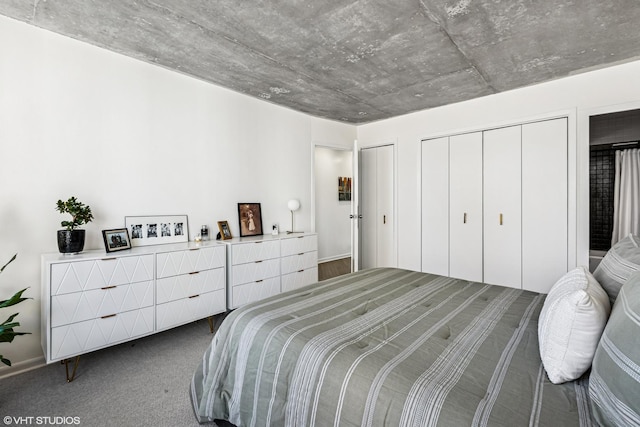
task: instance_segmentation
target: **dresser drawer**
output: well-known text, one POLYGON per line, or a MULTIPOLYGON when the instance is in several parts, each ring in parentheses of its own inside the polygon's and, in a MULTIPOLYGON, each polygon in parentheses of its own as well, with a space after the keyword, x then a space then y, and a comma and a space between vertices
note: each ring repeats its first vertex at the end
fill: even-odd
POLYGON ((317 235, 306 235, 304 236, 290 237, 282 239, 281 253, 282 257, 311 251, 317 251, 317 235))
POLYGON ((50 361, 59 360, 125 341, 152 333, 154 329, 154 307, 147 307, 138 310, 134 310, 109 316, 56 327, 51 329, 50 361))
POLYGON ((231 264, 235 265, 270 259, 279 258, 280 256, 280 243, 277 239, 273 241, 260 241, 237 244, 233 244, 231 264))
POLYGON ((192 321, 204 318, 219 313, 224 312, 226 308, 225 291, 222 289, 211 292, 195 295, 185 298, 156 305, 157 330, 160 330, 180 325, 192 321))
POLYGON ((242 305, 269 297, 280 293, 280 276, 256 282, 248 283, 241 285, 231 287, 231 308, 236 308, 242 305))
POLYGON ((282 278, 282 292, 284 292, 292 290, 318 282, 318 267, 314 267, 283 275, 282 278))
POLYGON ((262 261, 258 261, 232 266, 232 286, 236 286, 241 284, 248 283, 275 277, 280 275, 280 259, 276 258, 262 261))
POLYGON ((133 310, 151 306, 154 304, 153 281, 144 281, 125 285, 109 286, 103 288, 67 294, 55 295, 51 297, 51 326, 55 327, 133 310))
POLYGON ((208 270, 187 274, 162 278, 157 280, 156 285, 157 296, 156 297, 156 303, 160 304, 199 294, 210 292, 217 290, 224 290, 225 286, 225 272, 224 268, 218 268, 213 270, 208 270))
POLYGON ((50 268, 51 280, 51 295, 63 294, 103 288, 109 286, 116 286, 131 283, 153 280, 154 276, 153 271, 154 259, 153 255, 109 257, 95 260, 51 264, 50 268))
POLYGON ((219 268, 225 266, 225 246, 220 245, 210 247, 194 248, 185 250, 157 253, 157 278, 162 278, 219 268))
POLYGON ((284 257, 281 260, 281 273, 286 274, 294 272, 301 270, 317 267, 317 251, 312 251, 284 257))

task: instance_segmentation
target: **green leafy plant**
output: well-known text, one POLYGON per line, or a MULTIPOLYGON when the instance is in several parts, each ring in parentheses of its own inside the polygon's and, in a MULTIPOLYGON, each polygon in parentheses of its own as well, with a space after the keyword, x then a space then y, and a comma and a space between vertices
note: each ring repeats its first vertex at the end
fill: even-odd
POLYGON ((58 200, 55 208, 61 213, 69 213, 72 217, 72 221, 62 221, 60 224, 68 230, 74 230, 75 228, 88 223, 94 218, 90 207, 78 201, 75 197, 71 197, 65 202, 58 200))
MULTIPOLYGON (((17 332, 13 329, 20 326, 20 322, 15 322, 14 320, 19 313, 15 313, 7 318, 4 322, 0 324, 0 343, 6 342, 11 343, 16 336, 30 334, 29 332, 17 332)), ((22 297, 23 293, 29 288, 25 288, 15 294, 7 300, 0 300, 0 308, 4 308, 18 304, 29 298, 22 297)), ((17 258, 17 253, 0 269, 0 273, 12 262, 17 258)), ((5 364, 11 367, 11 362, 0 354, 0 361, 5 364)))

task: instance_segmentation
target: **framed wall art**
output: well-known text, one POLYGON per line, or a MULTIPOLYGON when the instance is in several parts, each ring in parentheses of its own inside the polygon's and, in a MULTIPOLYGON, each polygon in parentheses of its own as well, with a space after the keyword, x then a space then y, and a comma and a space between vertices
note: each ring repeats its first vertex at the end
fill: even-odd
POLYGON ((352 177, 338 177, 338 201, 350 201, 351 199, 352 177))
POLYGON ((129 233, 132 247, 162 244, 188 242, 189 238, 188 224, 187 215, 167 215, 163 216, 125 216, 125 226, 129 233))
POLYGON ((131 248, 131 242, 129 237, 128 228, 121 228, 117 229, 104 230, 102 231, 105 248, 106 252, 111 252, 129 249, 131 248))
POLYGON ((220 235, 221 240, 227 240, 232 238, 232 236, 229 225, 227 221, 219 221, 217 222, 220 235))
POLYGON ((238 203, 238 213, 240 228, 240 236, 243 237, 248 236, 263 235, 261 212, 261 207, 260 203, 238 203))

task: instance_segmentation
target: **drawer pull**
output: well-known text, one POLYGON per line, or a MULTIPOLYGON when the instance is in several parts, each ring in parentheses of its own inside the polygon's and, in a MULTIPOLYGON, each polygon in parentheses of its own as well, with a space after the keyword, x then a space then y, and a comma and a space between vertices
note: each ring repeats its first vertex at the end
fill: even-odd
POLYGON ((259 279, 261 280, 256 280, 255 283, 258 283, 263 282, 263 279, 259 279))
POLYGON ((299 239, 304 238, 304 236, 298 236, 299 239))
POLYGON ((198 294, 195 295, 187 297, 190 299, 195 298, 201 296, 198 294))
POLYGON ((118 286, 113 285, 112 286, 108 286, 100 288, 103 290, 106 290, 115 288, 118 286))
POLYGON ((253 243, 259 244, 264 242, 261 241, 257 241, 253 243))
POLYGON ((304 255, 304 253, 298 253, 299 257, 300 256, 304 255))
POLYGON ((195 251, 201 249, 199 248, 191 248, 188 250, 193 251, 195 251))
POLYGON ((107 258, 102 258, 101 261, 106 261, 117 260, 117 258, 115 257, 109 257, 107 258))
POLYGON ((114 317, 118 314, 109 314, 111 315, 107 315, 100 317, 103 319, 112 318, 110 317, 114 317))
POLYGON ((262 260, 257 260, 259 261, 255 261, 255 263, 261 263, 264 261, 262 260))
POLYGON ((304 272, 304 269, 300 270, 298 270, 298 273, 304 272))
POLYGON ((193 272, 187 273, 190 275, 198 274, 201 272, 198 271, 193 272))

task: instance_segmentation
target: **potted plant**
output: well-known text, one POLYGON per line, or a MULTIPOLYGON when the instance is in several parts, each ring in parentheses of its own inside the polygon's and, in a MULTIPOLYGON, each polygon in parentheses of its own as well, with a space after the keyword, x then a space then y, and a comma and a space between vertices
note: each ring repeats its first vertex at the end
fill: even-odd
MULTIPOLYGON (((14 320, 19 313, 15 313, 7 318, 4 322, 0 324, 0 343, 6 342, 8 343, 12 342, 15 336, 30 334, 29 332, 17 332, 13 329, 20 326, 19 322, 14 322, 14 320)), ((0 308, 5 308, 19 303, 29 298, 21 297, 27 288, 25 288, 15 294, 7 300, 0 300, 0 308)), ((11 366, 11 362, 0 354, 0 361, 6 365, 11 366)), ((0 274, 17 256, 16 253, 0 270, 0 274)))
POLYGON ((81 252, 84 248, 85 236, 85 230, 76 228, 82 225, 89 223, 93 218, 92 212, 90 207, 78 201, 75 197, 71 197, 65 203, 61 200, 57 201, 56 209, 61 213, 68 213, 72 217, 71 221, 62 221, 61 225, 67 229, 57 231, 57 236, 59 251, 65 254, 81 252))

